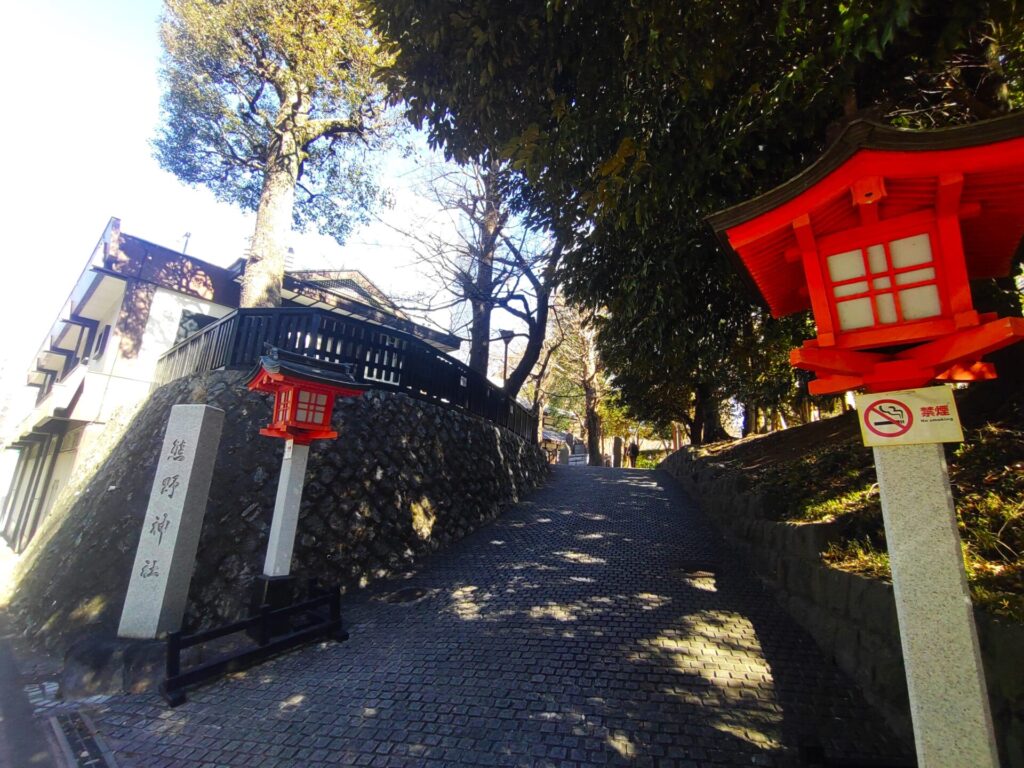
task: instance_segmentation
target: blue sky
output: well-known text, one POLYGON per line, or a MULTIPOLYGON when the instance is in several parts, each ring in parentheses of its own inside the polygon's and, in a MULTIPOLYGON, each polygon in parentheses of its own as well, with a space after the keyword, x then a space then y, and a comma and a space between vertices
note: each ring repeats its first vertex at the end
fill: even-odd
MULTIPOLYGON (((178 249, 190 231, 188 254, 224 265, 241 256, 253 226, 251 215, 216 201, 207 190, 187 188, 157 166, 150 148, 160 114, 158 19, 162 8, 159 0, 15 0, 0 31, 0 59, 6 72, 4 121, 0 121, 0 139, 5 150, 3 211, 6 279, 0 302, 0 322, 6 330, 0 352, 4 391, 20 386, 34 354, 111 215, 120 217, 125 232, 178 249)), ((409 293, 421 279, 409 265, 413 257, 389 228, 377 225, 354 233, 344 250, 325 238, 306 237, 295 240, 297 266, 334 266, 360 269, 389 294, 409 293)), ((398 192, 399 209, 418 206, 416 195, 401 189, 408 166, 393 157, 387 164, 385 181, 398 192)))

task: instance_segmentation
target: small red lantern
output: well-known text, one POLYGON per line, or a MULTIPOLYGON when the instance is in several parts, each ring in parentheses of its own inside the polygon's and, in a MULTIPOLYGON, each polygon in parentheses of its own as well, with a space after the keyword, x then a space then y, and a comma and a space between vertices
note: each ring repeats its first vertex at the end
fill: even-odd
POLYGON ((818 374, 809 387, 813 395, 861 388, 878 391, 920 387, 934 380, 971 381, 995 377, 995 369, 980 357, 1024 337, 1024 319, 980 315, 974 308, 968 279, 1007 276, 1024 231, 1024 113, 982 123, 934 131, 907 131, 864 122, 854 122, 818 161, 800 175, 770 192, 710 217, 709 222, 741 263, 775 318, 812 308, 819 335, 791 353, 791 364, 818 374))
POLYGON ((306 358, 288 355, 272 349, 270 354, 261 358, 260 363, 248 382, 249 390, 272 393, 275 397, 271 424, 259 431, 262 435, 293 440, 300 445, 307 445, 316 439, 334 439, 338 434, 330 428, 335 397, 359 397, 369 386, 355 382, 347 366, 335 366, 317 361, 315 366, 309 365, 306 358))

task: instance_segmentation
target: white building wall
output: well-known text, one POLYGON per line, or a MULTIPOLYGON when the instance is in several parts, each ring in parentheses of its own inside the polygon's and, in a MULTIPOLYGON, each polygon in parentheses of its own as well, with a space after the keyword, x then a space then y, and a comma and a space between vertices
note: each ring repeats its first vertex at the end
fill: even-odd
POLYGON ((102 461, 105 457, 96 455, 96 447, 106 422, 120 409, 137 407, 145 400, 151 391, 158 360, 175 342, 183 310, 220 318, 229 313, 232 308, 157 287, 150 305, 150 311, 136 355, 128 358, 123 354, 117 324, 120 307, 111 315, 111 334, 102 358, 90 364, 81 400, 74 417, 94 422, 84 428, 77 451, 72 457, 62 487, 76 474, 102 461))
POLYGON ((102 357, 89 363, 89 373, 75 417, 91 421, 106 422, 117 409, 136 405, 146 398, 150 392, 159 358, 174 344, 184 310, 220 318, 230 312, 232 308, 157 287, 151 301, 149 315, 141 336, 141 342, 130 357, 122 350, 121 335, 116 328, 121 306, 116 307, 104 322, 112 327, 102 357))
POLYGON ((231 308, 158 287, 151 302, 149 316, 142 337, 142 342, 135 357, 128 358, 119 354, 111 374, 116 377, 149 383, 153 381, 158 358, 174 344, 184 310, 220 318, 230 312, 231 308))
MULTIPOLYGON (((131 357, 125 355, 117 325, 126 297, 123 289, 112 293, 110 303, 98 315, 97 341, 105 328, 109 328, 102 354, 95 348, 89 352, 89 362, 81 379, 82 391, 72 414, 73 420, 89 422, 75 434, 68 434, 57 458, 52 477, 48 481, 41 475, 32 500, 44 502, 44 509, 40 520, 46 517, 62 490, 82 471, 89 471, 105 459, 97 452, 106 423, 117 410, 138 408, 150 392, 158 360, 174 343, 184 310, 220 318, 229 312, 231 308, 160 288, 155 289, 139 346, 131 357)), ((54 395, 60 394, 61 398, 49 397, 41 403, 32 417, 48 416, 56 405, 65 406, 74 393, 58 391, 56 386, 54 395)), ((30 489, 27 477, 15 502, 20 507, 30 489)), ((34 447, 30 464, 46 459, 34 447)))

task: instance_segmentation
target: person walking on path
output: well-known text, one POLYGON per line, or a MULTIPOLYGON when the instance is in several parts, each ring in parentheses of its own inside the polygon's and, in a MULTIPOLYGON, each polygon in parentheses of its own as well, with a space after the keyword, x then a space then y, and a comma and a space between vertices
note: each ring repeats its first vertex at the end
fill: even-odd
POLYGON ((629 463, 631 468, 636 468, 636 462, 640 452, 638 444, 634 441, 630 443, 628 450, 629 463))

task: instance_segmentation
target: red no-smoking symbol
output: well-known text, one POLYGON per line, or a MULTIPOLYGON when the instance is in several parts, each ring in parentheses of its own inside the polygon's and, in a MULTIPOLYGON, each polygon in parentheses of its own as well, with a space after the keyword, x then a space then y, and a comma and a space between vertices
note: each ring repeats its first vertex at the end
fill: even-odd
POLYGON ((865 409, 864 420, 867 429, 874 434, 883 437, 893 438, 906 434, 912 426, 913 420, 912 410, 905 404, 895 399, 882 399, 873 402, 865 409))

